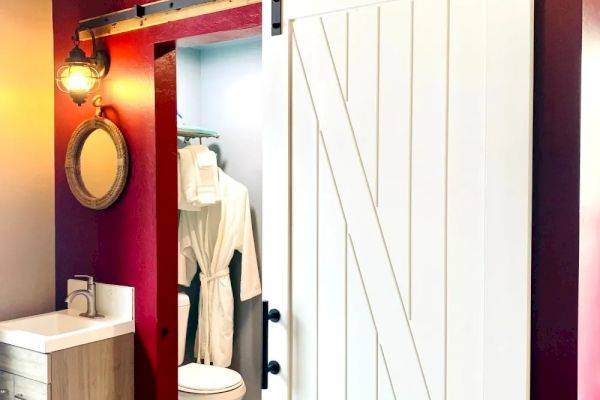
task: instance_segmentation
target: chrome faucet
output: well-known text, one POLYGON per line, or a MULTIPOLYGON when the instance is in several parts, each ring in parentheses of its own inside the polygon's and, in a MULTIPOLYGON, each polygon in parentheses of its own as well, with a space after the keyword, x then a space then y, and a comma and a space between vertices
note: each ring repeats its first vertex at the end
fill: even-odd
POLYGON ((87 278, 87 289, 82 289, 76 290, 70 293, 65 300, 66 303, 71 303, 76 296, 81 295, 85 297, 87 302, 87 312, 79 314, 81 316, 91 318, 97 318, 103 316, 97 314, 96 305, 96 285, 93 276, 83 275, 75 275, 76 278, 87 278))

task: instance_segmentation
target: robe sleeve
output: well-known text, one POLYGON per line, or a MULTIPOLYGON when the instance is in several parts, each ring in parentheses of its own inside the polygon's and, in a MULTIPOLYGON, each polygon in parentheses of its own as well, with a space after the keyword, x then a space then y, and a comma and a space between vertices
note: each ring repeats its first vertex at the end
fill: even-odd
POLYGON ((187 213, 182 211, 180 215, 179 227, 178 258, 178 284, 184 286, 189 287, 197 269, 197 258, 193 249, 192 236, 192 232, 190 231, 188 217, 187 213))
POLYGON ((240 298, 243 301, 250 299, 262 293, 261 287, 260 276, 256 254, 252 225, 249 201, 247 192, 246 191, 242 205, 243 209, 238 234, 236 249, 242 254, 241 269, 240 298))

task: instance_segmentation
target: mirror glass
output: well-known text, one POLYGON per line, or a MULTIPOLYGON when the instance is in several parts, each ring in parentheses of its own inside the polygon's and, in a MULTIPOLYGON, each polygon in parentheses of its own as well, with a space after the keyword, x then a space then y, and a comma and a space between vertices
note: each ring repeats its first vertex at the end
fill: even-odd
POLYGON ((110 190, 117 176, 118 164, 118 156, 117 149, 110 135, 107 131, 100 129, 96 129, 86 139, 81 151, 80 159, 81 177, 86 188, 91 195, 98 198, 105 196, 110 190))

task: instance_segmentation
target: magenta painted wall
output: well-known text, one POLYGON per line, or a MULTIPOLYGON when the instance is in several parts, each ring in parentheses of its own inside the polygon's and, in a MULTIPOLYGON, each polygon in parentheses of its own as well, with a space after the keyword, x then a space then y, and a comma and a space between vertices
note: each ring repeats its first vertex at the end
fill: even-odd
POLYGON ((535 42, 533 175, 532 290, 531 374, 531 400, 575 400, 577 395, 577 349, 579 226, 579 134, 580 126, 581 2, 569 0, 535 0, 535 42))
MULTIPOLYGON (((131 163, 129 181, 122 196, 111 208, 99 212, 82 208, 70 193, 64 173, 64 156, 71 133, 79 123, 93 115, 93 109, 89 103, 79 108, 65 94, 55 91, 56 221, 56 305, 62 309, 67 279, 77 273, 94 273, 99 281, 134 286, 136 291, 136 399, 176 400, 177 396, 176 279, 177 223, 176 202, 176 152, 174 64, 174 40, 183 37, 257 27, 261 25, 261 4, 236 9, 113 36, 102 40, 111 55, 111 69, 101 88, 108 116, 122 129, 129 148, 131 163), (163 72, 160 80, 154 81, 155 70, 163 72)), ((70 39, 79 20, 133 6, 138 1, 126 0, 81 1, 77 0, 53 0, 55 66, 61 63, 72 46, 70 39)))

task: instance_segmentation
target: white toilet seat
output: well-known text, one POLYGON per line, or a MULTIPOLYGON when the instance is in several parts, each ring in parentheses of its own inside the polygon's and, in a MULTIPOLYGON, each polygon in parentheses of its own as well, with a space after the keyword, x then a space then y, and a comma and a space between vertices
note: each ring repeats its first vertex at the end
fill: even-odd
POLYGON ((190 393, 180 390, 178 393, 178 400, 242 400, 246 392, 246 387, 243 382, 239 387, 233 390, 226 392, 210 394, 202 394, 190 393))
POLYGON ((246 392, 246 388, 243 379, 239 373, 230 369, 207 365, 192 363, 179 368, 178 373, 178 379, 179 399, 216 400, 241 400, 246 392))
POLYGON ((188 393, 195 394, 217 394, 232 391, 238 388, 244 384, 245 383, 241 382, 240 383, 234 386, 220 389, 210 390, 196 390, 182 386, 178 386, 178 390, 181 391, 188 393))

